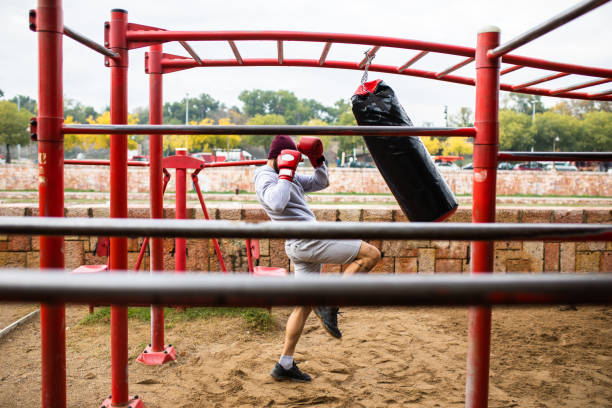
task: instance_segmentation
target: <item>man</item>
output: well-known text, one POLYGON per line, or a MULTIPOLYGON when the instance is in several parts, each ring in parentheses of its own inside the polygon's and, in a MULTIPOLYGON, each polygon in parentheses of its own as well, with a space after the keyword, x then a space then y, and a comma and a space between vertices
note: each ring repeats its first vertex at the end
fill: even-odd
MULTIPOLYGON (((302 137, 297 147, 289 136, 279 134, 272 142, 268 156, 268 163, 257 170, 254 177, 255 189, 258 199, 268 215, 274 221, 300 221, 315 222, 316 218, 305 202, 305 193, 322 190, 329 185, 326 162, 323 156, 323 143, 318 137, 302 137), (302 154, 306 155, 315 169, 312 176, 296 174, 297 165, 301 160, 302 154)), ((296 276, 321 272, 322 264, 348 264, 343 274, 366 273, 377 264, 381 256, 377 248, 360 240, 338 240, 288 239, 285 244, 285 250, 288 256, 293 262, 296 276)), ((311 311, 311 307, 298 306, 292 312, 287 322, 284 345, 280 359, 271 372, 272 377, 278 380, 286 380, 306 382, 310 381, 311 377, 299 369, 293 359, 295 348, 303 330, 305 322, 311 311)), ((329 334, 336 338, 342 338, 337 325, 338 308, 328 307, 316 307, 315 313, 329 334)))

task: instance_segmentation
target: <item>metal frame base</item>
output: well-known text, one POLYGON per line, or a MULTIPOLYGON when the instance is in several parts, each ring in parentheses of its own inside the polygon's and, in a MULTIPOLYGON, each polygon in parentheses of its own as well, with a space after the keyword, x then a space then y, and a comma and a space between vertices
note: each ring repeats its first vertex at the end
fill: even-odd
POLYGON ((148 345, 145 349, 139 356, 136 360, 146 365, 161 365, 167 362, 176 360, 176 350, 172 345, 168 345, 163 351, 157 352, 153 352, 151 345, 148 345))
MULTIPOLYGON (((145 406, 144 402, 140 399, 138 395, 133 395, 135 396, 130 396, 127 405, 121 405, 121 407, 134 408, 145 408, 145 406)), ((109 397, 105 399, 101 406, 101 408, 112 408, 116 407, 120 407, 112 404, 112 399, 110 395, 109 397)))

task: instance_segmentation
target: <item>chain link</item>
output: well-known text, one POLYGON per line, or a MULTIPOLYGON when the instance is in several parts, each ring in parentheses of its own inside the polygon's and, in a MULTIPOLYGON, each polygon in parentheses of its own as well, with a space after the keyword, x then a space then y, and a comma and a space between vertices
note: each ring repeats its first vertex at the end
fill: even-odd
POLYGON ((361 85, 362 89, 366 92, 368 92, 368 90, 366 89, 364 84, 366 83, 368 79, 368 75, 369 67, 372 61, 375 57, 375 54, 370 54, 370 50, 367 50, 364 52, 366 61, 364 67, 364 72, 361 79, 361 85))

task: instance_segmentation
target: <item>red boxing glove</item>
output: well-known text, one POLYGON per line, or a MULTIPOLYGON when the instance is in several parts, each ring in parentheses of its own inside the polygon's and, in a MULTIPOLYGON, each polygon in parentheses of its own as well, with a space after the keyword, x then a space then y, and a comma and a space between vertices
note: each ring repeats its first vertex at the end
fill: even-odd
POLYGON ((300 140, 297 146, 298 150, 302 153, 308 157, 313 167, 317 168, 321 166, 325 160, 323 156, 323 144, 320 138, 307 136, 303 136, 300 140))
POLYGON ((293 150, 286 149, 282 150, 277 158, 277 164, 279 171, 279 179, 283 179, 287 180, 291 182, 293 180, 296 169, 301 159, 301 153, 297 151, 293 150))

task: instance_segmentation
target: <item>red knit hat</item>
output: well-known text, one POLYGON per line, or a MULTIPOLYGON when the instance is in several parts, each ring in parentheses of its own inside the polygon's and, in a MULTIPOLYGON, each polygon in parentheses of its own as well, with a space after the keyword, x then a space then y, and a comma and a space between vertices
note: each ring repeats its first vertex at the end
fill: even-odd
POLYGON ((297 150, 297 148, 290 136, 286 135, 277 135, 273 140, 271 144, 268 156, 268 159, 275 159, 280 153, 283 149, 297 150))

